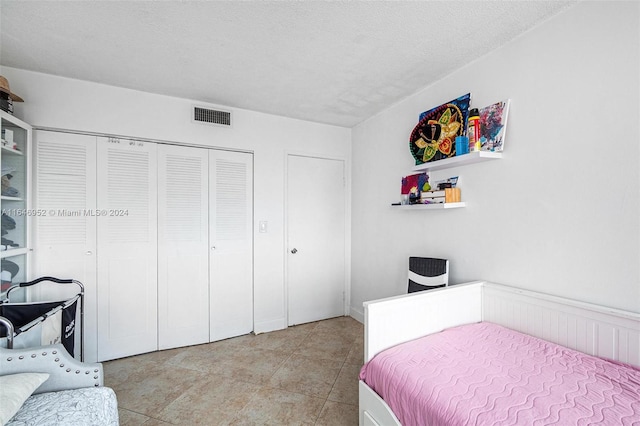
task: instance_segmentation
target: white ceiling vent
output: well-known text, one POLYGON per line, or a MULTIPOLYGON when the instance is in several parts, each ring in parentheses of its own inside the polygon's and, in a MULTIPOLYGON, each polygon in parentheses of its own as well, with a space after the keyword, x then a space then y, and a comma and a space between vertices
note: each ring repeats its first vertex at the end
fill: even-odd
POLYGON ((210 124, 217 125, 225 127, 231 127, 231 112, 229 111, 219 110, 207 108, 197 106, 193 106, 192 121, 199 123, 210 124))

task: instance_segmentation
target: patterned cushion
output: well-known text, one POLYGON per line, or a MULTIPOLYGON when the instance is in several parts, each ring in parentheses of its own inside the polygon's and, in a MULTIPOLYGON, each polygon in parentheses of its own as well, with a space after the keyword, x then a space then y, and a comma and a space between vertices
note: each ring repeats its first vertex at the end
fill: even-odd
POLYGON ((44 426, 49 425, 64 426, 111 425, 115 426, 119 425, 118 418, 117 400, 114 391, 107 387, 95 387, 44 393, 31 396, 23 405, 16 415, 8 422, 6 426, 22 426, 33 425, 44 426))
POLYGON ((40 385, 48 379, 49 374, 43 373, 21 373, 15 374, 0 376, 0 425, 3 425, 16 414, 24 403, 40 385))

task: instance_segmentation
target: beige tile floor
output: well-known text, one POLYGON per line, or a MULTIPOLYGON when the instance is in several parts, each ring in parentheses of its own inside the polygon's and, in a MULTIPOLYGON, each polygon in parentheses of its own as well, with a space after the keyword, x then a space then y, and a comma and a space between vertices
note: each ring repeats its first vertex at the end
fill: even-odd
POLYGON ((104 363, 106 385, 114 389, 118 398, 121 425, 269 425, 358 425, 358 375, 363 359, 363 325, 349 317, 339 317, 264 334, 242 336, 214 343, 150 353, 104 363))

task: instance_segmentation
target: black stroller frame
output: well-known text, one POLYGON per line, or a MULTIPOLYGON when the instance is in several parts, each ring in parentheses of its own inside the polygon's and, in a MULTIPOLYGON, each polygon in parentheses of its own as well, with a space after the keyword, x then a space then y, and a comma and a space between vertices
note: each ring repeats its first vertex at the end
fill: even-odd
POLYGON ((7 349, 13 349, 15 338, 61 311, 69 310, 72 320, 65 322, 63 315, 61 334, 67 338, 67 342, 63 343, 68 352, 73 356, 75 352, 74 348, 76 319, 75 305, 79 300, 80 316, 80 361, 84 361, 84 285, 79 281, 71 279, 62 279, 45 276, 32 281, 20 283, 10 287, 5 294, 5 299, 0 301, 0 324, 6 327, 7 349), (9 294, 20 288, 30 287, 42 282, 51 282, 59 284, 76 284, 79 288, 79 292, 68 300, 49 302, 11 303, 9 294), (20 323, 15 323, 18 317, 20 323))

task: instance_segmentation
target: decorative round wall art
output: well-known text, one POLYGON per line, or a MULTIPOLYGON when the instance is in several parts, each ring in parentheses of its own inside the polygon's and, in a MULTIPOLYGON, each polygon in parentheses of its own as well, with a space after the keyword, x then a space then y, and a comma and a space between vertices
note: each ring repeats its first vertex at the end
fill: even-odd
POLYGON ((467 126, 469 111, 469 106, 471 94, 469 93, 457 99, 434 108, 421 114, 419 122, 412 132, 410 138, 410 151, 416 161, 416 165, 455 156, 455 138, 465 133, 467 126))

